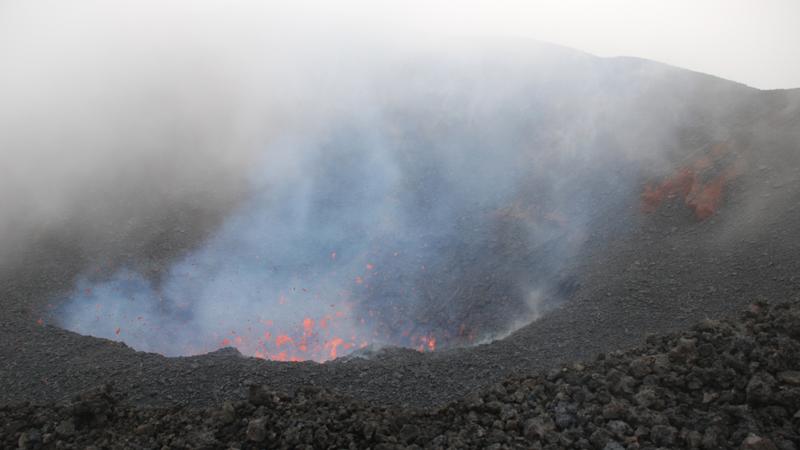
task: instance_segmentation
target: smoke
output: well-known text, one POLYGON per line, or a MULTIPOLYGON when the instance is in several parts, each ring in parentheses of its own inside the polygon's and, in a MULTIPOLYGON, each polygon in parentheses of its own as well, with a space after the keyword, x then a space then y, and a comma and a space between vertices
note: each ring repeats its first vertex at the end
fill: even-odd
MULTIPOLYGON (((95 258, 99 253, 135 252, 148 254, 130 246, 129 241, 152 242, 168 224, 153 225, 166 209, 201 211, 205 222, 214 223, 248 187, 241 177, 276 131, 301 122, 306 125, 341 105, 337 97, 346 82, 358 83, 357 73, 349 69, 339 78, 336 63, 347 64, 339 55, 319 49, 332 33, 316 29, 316 23, 302 23, 277 7, 260 7, 257 2, 243 2, 235 8, 227 8, 220 2, 114 2, 82 1, 67 5, 57 1, 0 3, 0 98, 0 146, 3 160, 0 193, 3 210, 0 225, 0 261, 10 264, 35 242, 69 228, 79 242, 76 247, 95 258), (334 70, 327 72, 317 70, 325 65, 334 70)), ((342 49, 348 46, 339 42, 325 48, 342 49)), ((194 228, 188 220, 181 228, 194 228)))
POLYGON ((661 167, 683 144, 679 131, 690 121, 725 122, 716 109, 686 107, 697 86, 665 67, 635 60, 605 60, 553 46, 519 41, 452 40, 431 45, 381 34, 366 42, 358 32, 341 33, 316 20, 298 21, 280 11, 254 7, 225 9, 215 2, 200 2, 191 9, 145 2, 116 9, 99 1, 68 9, 55 3, 7 9, 0 39, 0 61, 12 69, 0 74, 0 148, 4 148, 0 258, 5 262, 54 236, 84 256, 75 284, 58 299, 57 323, 73 331, 123 341, 138 349, 172 355, 197 354, 232 344, 246 354, 275 359, 329 359, 368 345, 400 345, 424 350, 475 343, 520 327, 571 294, 579 280, 572 265, 590 234, 622 226, 621 213, 637 203, 642 167, 661 167))
POLYGON ((584 102, 581 93, 568 93, 572 83, 533 71, 542 63, 536 58, 522 65, 524 76, 515 75, 504 54, 486 61, 465 54, 434 63, 427 59, 409 61, 371 75, 372 85, 346 100, 352 104, 310 127, 284 131, 271 141, 248 173, 248 195, 209 240, 181 258, 155 281, 127 268, 104 280, 81 280, 61 316, 64 327, 91 334, 122 339, 137 348, 171 354, 193 354, 233 344, 246 353, 276 359, 327 359, 366 345, 402 345, 428 350, 480 340, 531 320, 541 309, 540 298, 550 296, 553 301, 574 281, 559 272, 566 260, 576 252, 595 206, 587 189, 613 189, 620 179, 598 179, 607 156, 593 129, 594 113, 575 114, 577 104, 569 108, 570 124, 566 129, 556 99, 584 102))

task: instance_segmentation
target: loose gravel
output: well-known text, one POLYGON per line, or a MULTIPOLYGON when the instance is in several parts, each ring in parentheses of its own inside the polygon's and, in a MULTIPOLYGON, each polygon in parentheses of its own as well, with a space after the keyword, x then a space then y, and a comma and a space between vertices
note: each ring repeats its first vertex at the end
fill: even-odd
POLYGON ((705 320, 683 333, 650 337, 642 348, 599 355, 593 362, 572 364, 531 376, 509 379, 432 411, 377 406, 335 394, 317 387, 303 387, 284 393, 262 385, 249 385, 247 399, 204 409, 131 407, 123 402, 124 394, 107 385, 58 404, 5 406, 0 411, 4 448, 36 449, 111 448, 244 448, 365 448, 384 449, 419 448, 632 449, 687 448, 797 449, 800 444, 800 307, 796 304, 767 305, 754 304, 736 320, 705 320))

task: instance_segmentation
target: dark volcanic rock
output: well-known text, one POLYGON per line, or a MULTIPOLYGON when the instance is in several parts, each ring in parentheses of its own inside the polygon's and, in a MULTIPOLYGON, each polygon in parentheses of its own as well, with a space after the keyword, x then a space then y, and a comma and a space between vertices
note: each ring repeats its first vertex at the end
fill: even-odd
POLYGON ((741 446, 741 450, 778 450, 774 443, 768 438, 764 438, 751 434, 744 440, 741 446))
POLYGON ((755 403, 768 404, 773 400, 774 390, 776 383, 774 377, 768 373, 762 372, 757 373, 751 378, 746 387, 746 393, 748 402, 755 403))
POLYGON ((800 306, 787 304, 771 307, 761 303, 758 314, 747 313, 737 322, 704 323, 681 335, 653 337, 643 349, 612 353, 588 364, 565 367, 555 373, 512 378, 462 400, 434 409, 422 410, 394 407, 383 407, 336 395, 317 387, 304 387, 286 393, 255 384, 248 388, 248 400, 202 409, 183 408, 149 409, 130 405, 108 385, 83 393, 68 402, 42 405, 22 404, 0 408, 1 448, 210 448, 526 448, 555 449, 738 448, 749 450, 797 449, 800 444, 800 396, 792 394, 800 367, 800 346, 791 329, 777 325, 800 310, 800 306), (629 389, 613 389, 630 369, 635 374, 629 389), (713 347, 701 360, 693 356, 704 344, 713 347), (746 365, 736 363, 744 350, 750 355, 746 365))

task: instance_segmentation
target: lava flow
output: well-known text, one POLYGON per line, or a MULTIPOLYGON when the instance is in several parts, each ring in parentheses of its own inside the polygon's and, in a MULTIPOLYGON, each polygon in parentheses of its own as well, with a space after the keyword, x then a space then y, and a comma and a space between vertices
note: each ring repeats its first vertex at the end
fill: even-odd
POLYGON ((694 214, 698 220, 703 221, 714 215, 719 208, 727 183, 739 175, 740 169, 737 161, 729 162, 730 145, 726 143, 720 143, 710 147, 706 154, 696 158, 688 164, 681 167, 660 183, 648 183, 641 195, 641 208, 643 212, 650 213, 655 212, 665 200, 679 198, 694 214))

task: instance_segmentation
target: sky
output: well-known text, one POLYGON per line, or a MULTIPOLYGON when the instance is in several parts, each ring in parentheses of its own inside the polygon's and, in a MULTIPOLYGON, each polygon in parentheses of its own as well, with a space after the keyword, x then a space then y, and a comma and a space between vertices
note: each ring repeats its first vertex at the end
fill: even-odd
MULTIPOLYGON (((159 15, 180 12, 187 22, 225 17, 227 13, 237 9, 251 11, 255 4, 264 17, 278 19, 271 23, 307 30, 357 31, 362 34, 387 35, 403 39, 433 40, 447 36, 491 36, 532 38, 581 50, 600 56, 634 56, 654 60, 736 81, 761 89, 800 88, 800 0, 344 0, 334 1, 312 0, 279 1, 234 0, 230 1, 212 0, 181 1, 83 0, 70 3, 68 9, 58 0, 0 0, 0 29, 24 25, 26 18, 11 13, 41 15, 61 8, 63 20, 75 20, 80 10, 96 16, 83 19, 102 21, 106 15, 131 13, 131 17, 143 17, 156 22, 159 15), (81 3, 103 7, 74 8, 81 3)), ((259 20, 258 15, 247 12, 247 19, 259 20)), ((146 28, 154 24, 138 23, 146 28)))
POLYGON ((354 1, 345 6, 336 2, 325 14, 340 15, 363 24, 371 21, 381 28, 388 26, 384 21, 374 21, 373 17, 382 17, 398 30, 415 30, 424 34, 483 35, 527 37, 567 46, 601 56, 635 56, 655 60, 736 81, 761 89, 800 88, 800 0, 477 0, 373 1, 354 1))

